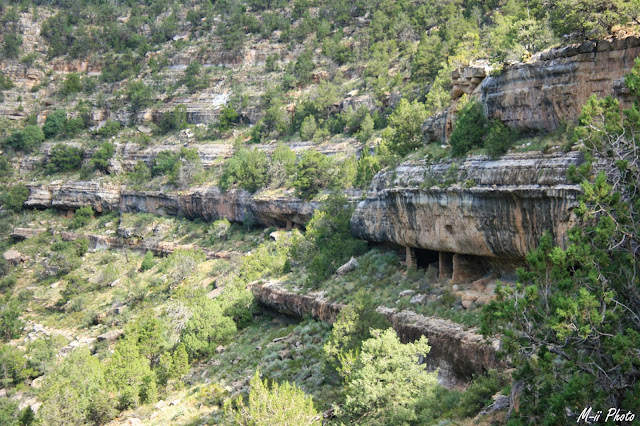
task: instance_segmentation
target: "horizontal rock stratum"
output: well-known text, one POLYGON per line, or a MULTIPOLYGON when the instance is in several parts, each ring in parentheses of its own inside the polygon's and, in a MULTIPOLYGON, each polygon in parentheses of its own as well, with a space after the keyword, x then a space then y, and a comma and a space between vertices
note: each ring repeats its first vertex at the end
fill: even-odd
MULTIPOLYGON (((446 381, 467 380, 473 376, 504 365, 498 358, 497 353, 501 347, 497 339, 485 339, 474 329, 469 329, 447 320, 423 316, 410 311, 399 312, 380 306, 377 311, 387 318, 404 343, 415 341, 423 335, 427 337, 432 348, 427 357, 427 363, 432 367, 439 367, 444 375, 453 377, 441 377, 446 381)), ((316 294, 307 295, 290 292, 274 283, 254 283, 250 288, 259 303, 286 314, 301 317, 308 315, 314 318, 331 323, 335 321, 340 311, 345 305, 332 302, 316 294)))
POLYGON ((304 226, 310 219, 318 203, 300 200, 291 193, 283 195, 277 195, 262 193, 252 194, 243 190, 232 190, 225 192, 216 187, 200 187, 178 192, 150 191, 140 191, 130 190, 121 185, 105 184, 98 181, 79 181, 73 182, 29 186, 30 194, 24 206, 36 208, 55 208, 61 210, 74 210, 89 205, 97 212, 118 211, 122 213, 146 213, 181 216, 192 219, 199 218, 208 221, 213 221, 224 218, 234 222, 254 221, 264 226, 274 226, 290 228, 295 225, 304 226))
POLYGON ((635 36, 588 42, 548 50, 535 55, 527 62, 517 62, 505 65, 502 70, 494 69, 486 60, 473 63, 452 73, 452 97, 454 104, 449 110, 426 121, 423 127, 426 139, 432 141, 447 139, 452 129, 457 109, 456 100, 465 94, 481 103, 489 120, 498 119, 511 127, 526 131, 554 131, 566 123, 574 122, 579 115, 585 102, 594 94, 601 97, 612 95, 619 99, 624 106, 630 106, 633 100, 624 84, 624 77, 633 67, 635 59, 640 56, 640 38, 635 36))
POLYGON ((574 223, 573 213, 580 187, 569 183, 566 176, 569 167, 584 162, 581 152, 547 154, 512 154, 495 161, 484 157, 471 157, 459 164, 451 162, 429 165, 422 161, 402 163, 395 171, 380 172, 374 179, 366 199, 359 204, 351 220, 352 234, 358 238, 378 242, 387 242, 409 247, 495 258, 522 259, 534 248, 545 231, 550 231, 557 244, 564 245, 567 231, 574 223))

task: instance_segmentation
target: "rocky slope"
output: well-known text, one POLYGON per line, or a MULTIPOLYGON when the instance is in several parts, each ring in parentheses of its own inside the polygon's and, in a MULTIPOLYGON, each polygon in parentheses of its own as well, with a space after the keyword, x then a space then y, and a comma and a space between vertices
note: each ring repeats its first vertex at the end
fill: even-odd
MULTIPOLYGON (((92 234, 82 234, 66 231, 60 231, 52 230, 53 234, 59 234, 62 241, 74 241, 79 239, 86 238, 89 242, 89 248, 93 250, 122 249, 127 249, 145 252, 150 251, 157 256, 166 256, 177 250, 196 250, 200 251, 205 255, 206 259, 228 259, 234 256, 241 256, 242 253, 230 251, 217 251, 197 246, 192 244, 186 245, 163 241, 155 239, 145 240, 141 238, 122 238, 111 236, 92 234)), ((34 237, 43 232, 49 232, 45 229, 21 228, 16 226, 11 233, 11 237, 17 240, 23 240, 34 237)))

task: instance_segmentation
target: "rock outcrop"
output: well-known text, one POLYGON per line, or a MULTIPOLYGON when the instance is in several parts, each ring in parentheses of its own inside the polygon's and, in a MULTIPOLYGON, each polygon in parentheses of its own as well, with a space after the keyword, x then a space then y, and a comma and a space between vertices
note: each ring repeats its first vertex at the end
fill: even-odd
POLYGON ((569 166, 579 164, 584 160, 579 152, 563 154, 512 154, 495 161, 484 157, 470 157, 459 165, 449 161, 430 166, 424 162, 409 162, 401 164, 395 171, 380 172, 374 179, 366 199, 359 204, 351 220, 353 236, 370 241, 395 243, 407 247, 492 258, 523 259, 530 250, 534 249, 544 231, 550 231, 556 243, 563 246, 567 232, 574 222, 573 211, 580 186, 570 184, 566 177, 569 166))
MULTIPOLYGON (((243 190, 231 190, 223 193, 218 187, 200 187, 180 192, 146 191, 133 191, 117 185, 103 184, 98 181, 84 182, 54 183, 47 185, 29 185, 30 194, 24 205, 33 208, 53 208, 69 211, 85 206, 90 206, 97 212, 119 211, 123 213, 150 213, 162 215, 178 215, 192 219, 199 218, 209 221, 225 218, 234 222, 253 222, 265 226, 284 227, 290 229, 295 226, 303 227, 310 220, 314 210, 318 207, 318 203, 313 201, 309 202, 296 198, 292 192, 276 195, 265 193, 252 194, 243 190)), ((360 197, 359 191, 349 194, 354 201, 360 197)))
POLYGON ((280 287, 274 284, 265 284, 255 283, 250 286, 251 290, 258 302, 282 313, 299 317, 309 315, 315 319, 330 323, 335 322, 338 314, 346 305, 338 303, 333 303, 325 299, 319 294, 312 294, 306 295, 294 293, 280 287))
POLYGON ((104 184, 99 181, 82 181, 67 183, 55 182, 50 185, 45 185, 39 186, 35 185, 29 186, 30 192, 29 198, 25 201, 24 205, 28 207, 39 208, 56 208, 62 210, 74 210, 86 206, 90 206, 97 212, 115 211, 119 208, 121 190, 119 185, 104 184))
POLYGON ((166 256, 177 250, 195 250, 200 251, 205 255, 206 259, 229 259, 233 256, 241 256, 242 253, 231 251, 217 251, 193 245, 183 245, 169 242, 153 240, 144 240, 136 238, 128 239, 92 234, 78 234, 73 232, 63 231, 59 234, 63 241, 74 241, 83 238, 87 238, 89 242, 89 247, 93 250, 120 249, 126 249, 146 252, 150 251, 157 256, 166 256))
MULTIPOLYGON (((234 145, 227 143, 214 143, 192 144, 187 141, 178 140, 173 143, 161 143, 146 148, 136 143, 115 144, 115 155, 114 160, 118 160, 124 172, 131 172, 140 161, 152 166, 158 154, 163 151, 178 153, 185 147, 195 149, 200 159, 202 167, 206 169, 214 167, 220 167, 221 161, 231 157, 234 153, 234 145)), ((317 145, 310 141, 302 141, 289 144, 290 148, 299 155, 307 150, 314 150, 326 155, 355 155, 359 152, 361 144, 351 141, 339 143, 328 143, 317 145)), ((82 148, 82 144, 75 142, 46 142, 41 145, 38 155, 26 155, 20 163, 20 172, 25 173, 35 170, 38 164, 46 163, 53 147, 59 144, 63 144, 77 148, 82 148)), ((261 144, 257 148, 270 156, 278 146, 275 142, 268 144, 261 144)), ((85 150, 83 156, 84 164, 88 163, 91 157, 97 148, 85 150)))
MULTIPOLYGON (((624 84, 624 77, 633 67, 635 58, 640 57, 640 37, 631 36, 624 38, 588 42, 549 50, 536 54, 529 62, 508 64, 500 71, 492 69, 487 62, 479 61, 452 73, 452 98, 455 102, 463 93, 481 102, 489 120, 499 119, 511 127, 527 131, 553 131, 565 122, 572 122, 577 119, 585 102, 594 94, 598 96, 615 95, 623 105, 629 106, 632 100, 624 84)), ((425 134, 428 140, 445 140, 451 131, 456 108, 455 103, 446 114, 435 117, 425 123, 425 134)))
MULTIPOLYGON (((454 376, 441 378, 446 381, 465 381, 476 375, 501 365, 496 356, 500 341, 495 340, 487 341, 473 329, 467 330, 463 326, 447 320, 426 317, 409 311, 397 312, 392 309, 381 307, 377 311, 386 316, 404 343, 415 341, 424 335, 429 339, 431 350, 427 358, 428 365, 433 368, 437 367, 441 368, 441 373, 454 376)), ((252 292, 259 303, 283 313, 300 317, 309 315, 316 319, 332 323, 345 305, 331 302, 319 295, 310 294, 306 295, 290 292, 272 283, 262 284, 256 283, 251 286, 252 292)))

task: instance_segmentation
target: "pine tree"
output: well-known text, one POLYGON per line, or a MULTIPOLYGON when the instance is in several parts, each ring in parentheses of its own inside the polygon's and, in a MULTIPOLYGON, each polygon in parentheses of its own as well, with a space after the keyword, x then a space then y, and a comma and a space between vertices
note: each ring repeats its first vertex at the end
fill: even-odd
POLYGON ((279 384, 275 382, 269 387, 266 379, 262 381, 257 370, 250 383, 250 389, 248 405, 247 407, 241 399, 236 400, 236 409, 232 408, 230 403, 225 404, 225 409, 230 424, 246 426, 293 425, 321 425, 321 415, 315 410, 312 398, 306 394, 296 386, 286 382, 279 384))
POLYGON ((176 348, 173 354, 173 365, 174 377, 180 380, 189 372, 189 361, 188 356, 185 345, 181 342, 176 348))

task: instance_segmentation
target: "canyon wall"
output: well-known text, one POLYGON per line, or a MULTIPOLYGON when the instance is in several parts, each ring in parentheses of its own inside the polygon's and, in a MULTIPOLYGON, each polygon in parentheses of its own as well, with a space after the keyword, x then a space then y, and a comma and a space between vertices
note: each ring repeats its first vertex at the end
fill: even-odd
POLYGON ((631 36, 624 38, 586 42, 581 44, 552 49, 536 54, 527 62, 506 64, 502 70, 496 70, 485 61, 479 61, 452 73, 452 98, 455 104, 447 112, 427 120, 424 126, 426 141, 444 141, 451 132, 456 109, 455 101, 465 94, 481 102, 489 119, 498 119, 511 127, 526 131, 554 131, 565 122, 575 122, 585 102, 594 94, 601 97, 613 95, 619 99, 623 106, 630 106, 632 100, 624 84, 624 77, 632 68, 635 60, 640 54, 640 38, 631 36))
MULTIPOLYGON (((165 151, 177 153, 184 147, 195 149, 200 159, 202 167, 206 169, 220 167, 223 161, 233 156, 234 152, 233 144, 227 143, 192 143, 192 135, 187 132, 183 132, 178 135, 178 140, 171 143, 162 143, 147 147, 142 146, 136 143, 114 143, 114 156, 110 161, 111 171, 116 173, 133 171, 137 163, 141 161, 149 166, 153 165, 155 159, 160 152, 165 151)), ((311 141, 303 141, 287 144, 295 153, 300 154, 308 150, 314 150, 326 155, 332 156, 337 155, 342 156, 355 155, 361 150, 361 144, 351 140, 338 143, 327 143, 318 145, 311 141)), ((24 156, 19 162, 19 171, 23 173, 34 171, 39 165, 46 164, 53 148, 59 144, 82 148, 81 144, 77 142, 45 142, 41 146, 37 154, 24 156)), ((270 157, 277 147, 276 143, 256 145, 255 147, 270 157)), ((97 148, 84 150, 83 160, 86 165, 97 148)))
POLYGON ((529 251, 535 248, 542 234, 549 230, 557 244, 564 245, 567 231, 574 222, 572 211, 580 190, 579 186, 570 184, 566 177, 569 166, 583 163, 582 153, 573 152, 546 155, 537 153, 511 154, 497 160, 480 157, 470 157, 459 164, 452 162, 430 165, 422 161, 404 162, 394 171, 381 172, 375 177, 365 200, 360 202, 351 220, 352 233, 359 238, 371 241, 392 243, 414 248, 503 259, 523 259, 529 251))
MULTIPOLYGON (((259 225, 291 228, 295 226, 304 226, 310 219, 318 204, 301 200, 295 197, 292 191, 279 195, 257 193, 253 195, 243 190, 232 190, 225 192, 216 187, 200 187, 180 192, 152 191, 135 191, 119 185, 107 184, 97 181, 58 183, 45 185, 29 185, 30 194, 24 205, 33 208, 53 208, 61 210, 72 211, 85 206, 91 206, 97 213, 115 211, 126 213, 147 213, 180 216, 192 219, 199 218, 210 222, 222 218, 235 222, 255 221, 259 225)), ((360 195, 357 191, 349 194, 355 201, 360 195)))

